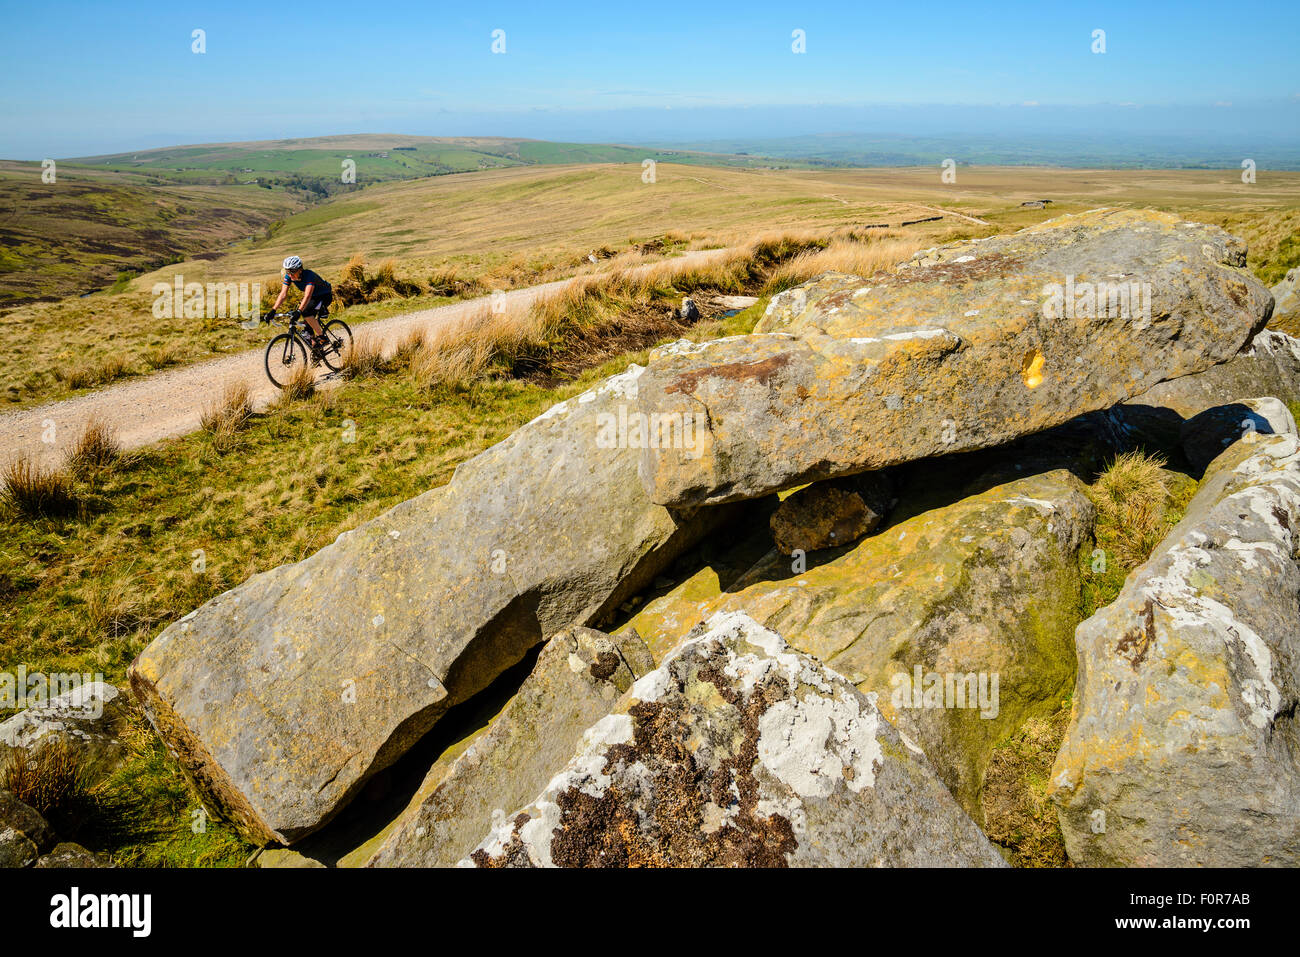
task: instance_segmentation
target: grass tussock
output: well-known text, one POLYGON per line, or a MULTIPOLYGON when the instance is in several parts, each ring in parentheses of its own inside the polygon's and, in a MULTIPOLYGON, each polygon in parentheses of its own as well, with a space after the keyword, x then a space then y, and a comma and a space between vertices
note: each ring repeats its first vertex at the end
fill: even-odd
POLYGON ((427 292, 432 295, 438 296, 466 298, 485 294, 489 289, 481 278, 464 272, 454 267, 444 267, 434 272, 428 279, 427 292))
POLYGON ((71 390, 101 387, 132 374, 132 370, 127 360, 121 356, 110 356, 100 360, 81 364, 65 369, 55 371, 55 376, 71 390))
POLYGON ((1055 807, 1047 796, 1050 770, 1069 723, 1070 707, 1066 704, 1050 717, 1029 719, 1009 741, 995 749, 986 772, 981 801, 985 819, 985 830, 990 840, 1000 847, 1013 866, 1031 868, 1064 867, 1068 862, 1055 807))
POLYGON ((43 468, 28 456, 20 455, 10 462, 3 472, 3 484, 0 488, 0 504, 17 514, 30 518, 66 517, 77 513, 78 503, 71 477, 64 471, 43 468))
POLYGON ((350 347, 342 357, 342 374, 344 378, 353 379, 373 377, 388 371, 381 341, 377 337, 363 334, 354 339, 350 347))
POLYGON ((1188 475, 1165 468, 1162 457, 1137 451, 1116 456, 1100 474, 1088 491, 1097 511, 1094 530, 1095 548, 1080 550, 1080 569, 1083 586, 1081 593, 1081 616, 1085 619, 1113 601, 1122 589, 1128 573, 1145 561, 1182 518, 1188 504, 1200 485, 1188 475))
POLYGON ((253 413, 251 390, 244 381, 227 384, 221 400, 205 408, 200 417, 200 428, 211 437, 213 447, 219 451, 225 451, 233 447, 237 434, 246 427, 253 413))
POLYGON ((73 476, 84 479, 112 466, 121 456, 122 450, 115 431, 100 420, 94 419, 89 422, 67 454, 66 467, 73 476))
POLYGON ((396 263, 391 259, 383 260, 373 273, 367 275, 364 257, 358 254, 352 257, 343 269, 341 279, 333 285, 335 300, 344 306, 377 302, 394 298, 409 298, 426 293, 428 289, 419 282, 396 276, 396 263))
POLYGON ((1165 509, 1170 497, 1170 481, 1163 457, 1136 451, 1121 454, 1114 458, 1092 486, 1092 498, 1097 510, 1097 543, 1123 565, 1132 568, 1144 562, 1170 529, 1165 509))
POLYGON ((147 367, 152 371, 158 371, 179 364, 185 359, 186 353, 181 344, 176 341, 147 349, 143 354, 143 359, 147 367))
POLYGON ((316 391, 316 369, 309 364, 304 363, 293 366, 280 393, 280 402, 292 402, 303 401, 312 397, 316 391))
POLYGON ((89 803, 89 778, 83 759, 83 752, 60 738, 26 752, 22 758, 15 757, 7 763, 0 777, 0 789, 11 791, 17 798, 47 819, 64 820, 73 817, 89 803))

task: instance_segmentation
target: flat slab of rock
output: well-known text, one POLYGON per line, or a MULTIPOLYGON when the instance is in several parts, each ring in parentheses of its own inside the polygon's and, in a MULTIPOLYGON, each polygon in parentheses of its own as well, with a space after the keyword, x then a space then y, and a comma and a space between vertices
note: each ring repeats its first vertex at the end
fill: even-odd
POLYGON ((291 843, 323 826, 375 772, 388 766, 434 725, 446 709, 474 695, 550 633, 589 622, 646 586, 679 553, 725 515, 715 509, 693 517, 651 503, 637 478, 637 449, 600 440, 603 426, 625 408, 642 368, 635 366, 582 395, 557 405, 498 444, 460 466, 449 484, 420 496, 345 534, 306 560, 259 574, 165 629, 130 667, 131 686, 159 733, 216 810, 254 843, 291 843))
POLYGON ((1099 210, 1043 223, 1012 235, 959 243, 931 250, 870 281, 834 274, 777 297, 755 334, 696 344, 683 341, 655 351, 637 389, 640 412, 654 423, 698 423, 694 441, 650 441, 642 451, 641 477, 653 502, 676 505, 714 503, 755 497, 811 481, 862 472, 925 457, 998 445, 1138 395, 1163 380, 1194 373, 1231 358, 1269 318, 1273 297, 1245 268, 1245 245, 1221 230, 1152 211, 1099 210))
POLYGON ((921 752, 894 729, 866 695, 814 659, 791 650, 780 637, 741 614, 714 616, 700 633, 681 644, 660 667, 635 683, 613 712, 591 727, 578 752, 531 804, 502 819, 464 863, 491 866, 1005 866, 1002 858, 942 785, 921 752))
POLYGON ((1078 679, 1073 719, 1052 771, 1051 786, 1070 859, 1082 865, 1233 867, 1300 864, 1300 731, 1294 718, 1300 689, 1300 446, 1294 434, 1236 443, 1212 463, 1184 518, 1146 563, 1131 573, 1117 599, 1078 627, 1078 679))
POLYGON ((553 773, 573 754, 583 733, 610 710, 617 698, 637 679, 655 668, 653 657, 634 631, 612 636, 584 627, 561 632, 549 640, 528 678, 491 726, 447 769, 435 765, 412 806, 365 865, 373 867, 451 867, 473 850, 483 835, 484 823, 524 804, 544 788, 553 773))

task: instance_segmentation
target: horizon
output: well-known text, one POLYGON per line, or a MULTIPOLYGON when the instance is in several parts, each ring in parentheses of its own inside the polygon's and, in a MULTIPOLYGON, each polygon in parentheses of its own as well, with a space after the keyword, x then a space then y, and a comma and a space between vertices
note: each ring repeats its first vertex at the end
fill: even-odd
POLYGON ((248 5, 196 13, 144 2, 106 10, 87 4, 25 11, 0 40, 18 82, 0 94, 0 156, 17 160, 82 157, 185 145, 318 137, 385 127, 418 136, 485 136, 685 148, 839 134, 899 140, 916 137, 945 139, 956 153, 967 138, 980 137, 1024 150, 1070 141, 1143 141, 1167 150, 1253 157, 1266 169, 1271 150, 1288 166, 1300 155, 1300 80, 1288 50, 1300 33, 1300 9, 1270 0, 1240 22, 1209 3, 1157 4, 1136 12, 1116 3, 1041 9, 1022 3, 983 9, 958 8, 923 20, 906 11, 836 10, 798 11, 771 3, 753 4, 742 22, 730 13, 673 3, 647 10, 609 10, 596 22, 577 12, 503 4, 465 15, 438 5, 393 4, 384 20, 360 20, 343 4, 328 1, 304 15, 304 30, 268 29, 264 12, 248 5), (67 32, 69 10, 77 12, 78 30, 67 32))

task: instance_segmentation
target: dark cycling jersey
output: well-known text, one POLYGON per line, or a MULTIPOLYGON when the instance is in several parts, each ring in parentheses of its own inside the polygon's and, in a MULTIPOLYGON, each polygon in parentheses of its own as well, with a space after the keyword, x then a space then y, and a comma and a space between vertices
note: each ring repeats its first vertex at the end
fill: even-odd
POLYGON ((313 302, 327 303, 332 300, 332 286, 314 271, 304 268, 299 278, 295 280, 288 273, 284 273, 282 284, 286 286, 291 284, 301 291, 305 290, 306 286, 311 284, 314 288, 312 298, 313 302))

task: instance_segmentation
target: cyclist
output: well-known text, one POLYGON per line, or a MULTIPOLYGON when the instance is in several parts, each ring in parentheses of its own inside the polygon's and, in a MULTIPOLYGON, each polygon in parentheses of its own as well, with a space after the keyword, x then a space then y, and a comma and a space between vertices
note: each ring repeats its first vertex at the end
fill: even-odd
POLYGON ((304 268, 302 260, 294 254, 283 261, 284 274, 280 294, 263 321, 268 321, 286 299, 291 285, 303 292, 301 303, 293 313, 295 317, 302 316, 312 333, 311 346, 318 351, 327 344, 318 318, 325 315, 333 297, 331 285, 314 271, 304 268))

